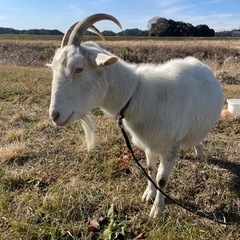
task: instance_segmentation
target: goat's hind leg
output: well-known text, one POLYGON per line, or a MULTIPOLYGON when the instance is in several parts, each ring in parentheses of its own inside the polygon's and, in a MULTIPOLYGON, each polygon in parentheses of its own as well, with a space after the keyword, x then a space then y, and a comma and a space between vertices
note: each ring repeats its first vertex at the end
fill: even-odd
MULTIPOLYGON (((156 154, 153 154, 148 151, 145 151, 147 164, 148 174, 153 180, 154 181, 155 181, 156 175, 157 156, 156 154)), ((156 189, 150 181, 148 179, 148 185, 145 191, 142 196, 142 200, 143 202, 145 201, 149 204, 153 203, 153 202, 155 198, 156 193, 156 189)))
POLYGON ((204 150, 203 152, 202 148, 200 144, 196 145, 195 144, 194 148, 197 155, 200 160, 206 163, 207 163, 207 157, 205 155, 204 150))

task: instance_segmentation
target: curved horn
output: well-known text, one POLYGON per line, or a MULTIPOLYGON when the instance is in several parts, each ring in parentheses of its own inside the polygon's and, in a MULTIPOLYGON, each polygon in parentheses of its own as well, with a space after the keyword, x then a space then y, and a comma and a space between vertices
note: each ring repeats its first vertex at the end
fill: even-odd
POLYGON ((102 40, 105 41, 105 38, 99 30, 93 25, 90 27, 88 28, 90 29, 96 33, 98 35, 99 35, 102 40))
MULTIPOLYGON (((72 32, 74 28, 78 23, 79 22, 77 22, 73 24, 67 31, 64 36, 62 40, 61 47, 62 48, 67 45, 68 45, 68 42, 70 35, 72 32)), ((89 27, 89 29, 90 29, 98 35, 100 36, 103 41, 105 41, 105 37, 102 34, 96 27, 92 25, 92 26, 89 27)))
MULTIPOLYGON (((122 27, 119 21, 114 17, 110 15, 106 14, 95 14, 88 17, 77 23, 77 24, 72 31, 68 42, 69 45, 72 44, 75 46, 79 46, 83 37, 84 33, 86 32, 88 28, 92 27, 93 24, 101 20, 110 20, 117 24, 122 30, 122 27)), ((98 34, 99 30, 97 33, 98 34)))
POLYGON ((70 35, 72 32, 74 28, 78 23, 79 22, 77 22, 73 24, 67 31, 64 36, 62 40, 61 47, 62 48, 68 44, 68 42, 70 35))

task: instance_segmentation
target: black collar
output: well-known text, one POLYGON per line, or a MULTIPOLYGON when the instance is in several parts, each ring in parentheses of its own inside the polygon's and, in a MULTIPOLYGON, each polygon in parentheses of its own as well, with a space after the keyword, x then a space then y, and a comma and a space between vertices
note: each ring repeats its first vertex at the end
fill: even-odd
POLYGON ((132 98, 130 98, 123 108, 122 108, 117 116, 118 119, 121 119, 119 118, 123 119, 124 118, 124 114, 128 107, 130 103, 132 98))

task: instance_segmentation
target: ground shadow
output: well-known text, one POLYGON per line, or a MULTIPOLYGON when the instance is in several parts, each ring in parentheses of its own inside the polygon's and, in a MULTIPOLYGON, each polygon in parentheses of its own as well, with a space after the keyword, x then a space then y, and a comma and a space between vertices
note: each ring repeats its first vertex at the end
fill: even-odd
POLYGON ((229 161, 225 159, 224 160, 215 158, 208 158, 208 163, 230 171, 234 176, 233 177, 228 184, 229 188, 236 193, 239 198, 240 196, 240 160, 239 163, 235 162, 229 161))
POLYGON ((22 156, 13 157, 7 160, 6 163, 8 165, 12 165, 23 166, 27 163, 28 163, 31 158, 30 156, 24 155, 20 155, 22 156))
MULTIPOLYGON (((196 215, 202 218, 204 218, 217 222, 227 225, 240 225, 240 214, 238 211, 238 209, 230 209, 226 210, 224 206, 217 207, 211 211, 205 211, 204 209, 200 209, 199 206, 198 206, 193 203, 188 202, 180 199, 174 199, 182 205, 184 206, 184 210, 185 209, 189 212, 194 215, 196 215), (190 209, 190 211, 188 210, 186 209, 190 209)), ((167 199, 166 198, 166 203, 169 204, 176 204, 171 201, 172 200, 167 199)))
MULTIPOLYGON (((200 209, 197 205, 191 202, 185 201, 182 199, 173 199, 175 200, 188 209, 190 209, 190 212, 195 212, 198 214, 192 213, 196 215, 207 218, 207 219, 211 219, 214 221, 226 222, 226 225, 240 225, 240 215, 239 208, 237 205, 233 206, 219 205, 214 208, 211 212, 209 211, 205 211, 204 209, 200 209)), ((233 175, 234 176, 230 179, 226 179, 227 184, 230 189, 236 193, 239 198, 240 196, 240 163, 229 161, 226 159, 219 159, 211 157, 209 158, 208 159, 208 164, 211 164, 223 169, 229 170, 233 175)), ((169 204, 174 204, 172 200, 166 199, 166 203, 169 204)))

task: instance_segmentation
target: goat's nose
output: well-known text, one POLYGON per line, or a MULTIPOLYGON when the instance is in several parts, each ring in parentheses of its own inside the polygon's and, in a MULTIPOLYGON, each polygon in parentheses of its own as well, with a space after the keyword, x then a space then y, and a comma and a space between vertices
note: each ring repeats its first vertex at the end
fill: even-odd
POLYGON ((50 116, 53 121, 56 121, 59 117, 60 113, 58 111, 54 110, 51 112, 51 116, 50 116))

